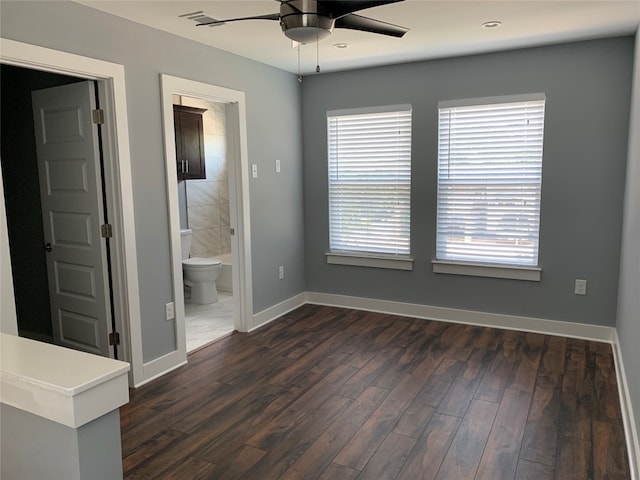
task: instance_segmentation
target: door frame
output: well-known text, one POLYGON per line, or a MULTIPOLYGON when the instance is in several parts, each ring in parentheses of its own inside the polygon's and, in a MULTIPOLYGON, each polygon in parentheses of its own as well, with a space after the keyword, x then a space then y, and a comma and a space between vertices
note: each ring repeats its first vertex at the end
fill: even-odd
POLYGON ((186 356, 186 340, 179 211, 173 113, 173 95, 185 96, 215 103, 224 103, 227 119, 227 155, 230 160, 229 177, 229 198, 235 202, 235 208, 230 208, 230 228, 235 228, 235 233, 232 237, 232 254, 234 309, 234 328, 241 332, 247 332, 250 327, 253 314, 250 229, 249 168, 248 160, 245 92, 168 75, 161 74, 162 107, 165 145, 166 171, 168 197, 174 295, 176 310, 176 325, 178 350, 186 356))
MULTIPOLYGON (((103 143, 107 208, 111 216, 110 220, 113 225, 112 254, 114 309, 116 316, 116 326, 121 334, 121 344, 122 360, 130 363, 129 382, 133 387, 145 382, 143 359, 134 214, 133 194, 124 66, 109 62, 6 39, 0 37, 0 63, 97 81, 101 105, 105 115, 103 134, 103 143)), ((6 311, 10 319, 2 324, 2 332, 17 333, 14 295, 3 295, 3 317, 6 311)), ((3 260, 0 266, 1 279, 11 278, 11 265, 4 259, 11 259, 4 228, 0 244, 0 256, 3 260)), ((0 181, 0 194, 3 200, 0 204, 0 217, 6 218, 3 187, 0 181)))

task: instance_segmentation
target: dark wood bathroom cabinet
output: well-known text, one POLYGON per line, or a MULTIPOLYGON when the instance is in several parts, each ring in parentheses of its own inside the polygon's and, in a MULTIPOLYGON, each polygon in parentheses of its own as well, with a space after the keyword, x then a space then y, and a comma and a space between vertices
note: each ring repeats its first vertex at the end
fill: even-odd
POLYGON ((205 168, 204 139, 203 126, 203 114, 207 109, 176 105, 173 105, 174 114, 175 136, 177 168, 178 180, 197 179, 206 179, 205 168))

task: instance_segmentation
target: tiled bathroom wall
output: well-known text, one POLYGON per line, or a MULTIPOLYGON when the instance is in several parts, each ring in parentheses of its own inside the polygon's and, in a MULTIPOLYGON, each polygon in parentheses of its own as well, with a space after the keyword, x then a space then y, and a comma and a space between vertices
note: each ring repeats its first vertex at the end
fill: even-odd
POLYGON ((187 225, 193 232, 191 255, 201 257, 214 257, 231 251, 229 200, 228 167, 226 151, 226 139, 225 108, 224 104, 209 103, 202 100, 183 96, 178 98, 182 105, 208 109, 203 115, 203 126, 205 142, 206 179, 192 180, 185 180, 187 225))

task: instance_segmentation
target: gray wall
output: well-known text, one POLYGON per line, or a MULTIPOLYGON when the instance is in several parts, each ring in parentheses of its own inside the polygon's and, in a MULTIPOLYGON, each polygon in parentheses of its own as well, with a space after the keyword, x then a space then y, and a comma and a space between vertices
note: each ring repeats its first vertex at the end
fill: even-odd
POLYGON ((122 457, 119 410, 116 409, 98 418, 75 429, 19 409, 3 403, 0 407, 2 422, 0 426, 0 453, 2 460, 0 467, 0 477, 4 480, 34 480, 38 479, 61 480, 113 480, 122 479, 122 457))
POLYGON ((633 410, 637 432, 640 434, 640 368, 640 350, 637 343, 640 338, 640 28, 636 34, 635 65, 633 75, 633 95, 631 105, 630 135, 625 196, 624 221, 619 293, 617 328, 633 410))
POLYGON ((173 322, 164 321, 164 305, 172 299, 170 249, 159 74, 163 73, 244 91, 246 95, 249 163, 258 163, 261 175, 252 181, 250 193, 254 313, 258 312, 304 291, 304 251, 303 236, 300 88, 294 75, 194 42, 109 15, 76 3, 52 1, 36 2, 3 1, 0 5, 0 29, 2 37, 122 64, 125 68, 138 261, 142 332, 143 358, 147 362, 174 350, 176 342, 173 322), (283 173, 276 177, 272 165, 276 157, 283 161, 283 173), (285 265, 287 274, 283 281, 277 279, 277 265, 285 265))
POLYGON ((401 65, 306 77, 303 84, 303 119, 306 274, 307 291, 352 295, 420 304, 603 325, 615 324, 629 112, 630 81, 634 46, 632 37, 627 37, 401 65), (430 262, 435 254, 437 143, 437 105, 440 100, 528 93, 547 93, 539 261, 543 269, 541 283, 438 274, 432 273, 430 262), (411 250, 415 259, 414 270, 410 272, 326 264, 324 253, 328 250, 326 110, 403 103, 413 105, 411 250), (588 296, 573 295, 575 278, 588 279, 588 296))

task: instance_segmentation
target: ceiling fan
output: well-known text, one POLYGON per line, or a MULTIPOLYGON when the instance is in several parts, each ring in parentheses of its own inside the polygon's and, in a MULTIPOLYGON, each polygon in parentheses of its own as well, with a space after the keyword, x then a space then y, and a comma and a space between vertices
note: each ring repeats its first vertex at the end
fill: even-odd
POLYGON ((278 0, 280 4, 280 13, 218 20, 199 24, 196 26, 219 25, 231 22, 247 20, 278 20, 285 35, 292 40, 302 44, 320 40, 329 36, 334 28, 339 28, 356 30, 395 37, 402 37, 409 29, 389 23, 355 14, 354 12, 370 8, 399 2, 404 0, 278 0))

